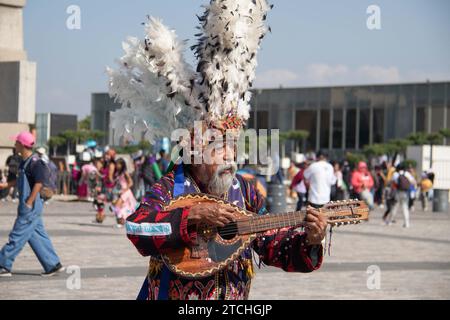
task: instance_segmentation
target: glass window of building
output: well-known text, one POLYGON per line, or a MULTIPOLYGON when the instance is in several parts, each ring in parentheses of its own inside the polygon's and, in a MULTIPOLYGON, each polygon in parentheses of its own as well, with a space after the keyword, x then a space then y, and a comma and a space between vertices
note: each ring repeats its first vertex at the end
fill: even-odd
POLYGON ((399 88, 399 86, 395 85, 391 85, 393 86, 385 86, 384 89, 384 94, 385 98, 384 99, 385 107, 388 108, 394 108, 398 106, 399 88))
POLYGON ((345 95, 345 104, 348 109, 357 108, 358 104, 358 90, 357 88, 353 88, 349 87, 351 88, 346 88, 344 89, 345 95))
MULTIPOLYGON (((446 128, 449 128, 450 130, 450 83, 448 83, 447 86, 446 93, 447 115, 446 124, 446 128)), ((450 138, 447 138, 447 144, 450 145, 450 138)))
POLYGON ((347 109, 346 116, 346 138, 345 136, 346 142, 346 149, 352 149, 356 148, 356 109, 347 109))
POLYGON ((257 124, 257 128, 255 128, 259 131, 261 129, 269 129, 269 111, 257 111, 257 118, 256 120, 257 124))
POLYGON ((385 106, 385 101, 384 86, 374 86, 372 89, 372 99, 371 104, 373 108, 384 108, 385 106))
POLYGON ((331 107, 334 109, 343 109, 346 104, 345 92, 344 88, 331 88, 330 95, 330 99, 331 107))
POLYGON ((426 116, 428 115, 427 108, 425 107, 419 107, 417 108, 416 109, 416 132, 427 132, 428 117, 426 116))
POLYGON ((306 91, 304 90, 298 90, 297 89, 295 98, 296 100, 296 108, 298 108, 302 109, 306 107, 306 102, 307 98, 306 95, 306 91))
POLYGON ((373 109, 373 143, 382 143, 384 140, 384 109, 380 108, 376 108, 378 109, 373 109))
POLYGON ((341 149, 342 147, 343 126, 343 110, 341 109, 336 109, 338 110, 333 110, 333 130, 332 145, 333 149, 341 149))
POLYGON ((309 137, 306 142, 305 146, 306 150, 302 150, 305 151, 316 150, 316 133, 317 111, 305 111, 301 110, 296 112, 296 130, 305 130, 309 132, 309 137))
POLYGON ((308 89, 307 92, 308 97, 307 104, 307 108, 310 109, 314 110, 318 109, 319 105, 319 89, 317 88, 313 89, 308 89))
POLYGON ((371 87, 362 87, 358 88, 358 94, 357 92, 358 98, 358 107, 361 108, 369 108, 371 104, 371 87))
POLYGON ((319 97, 320 108, 325 109, 329 109, 331 105, 331 92, 330 88, 321 88, 320 91, 320 99, 319 97))
POLYGON ((440 107, 444 106, 445 102, 445 84, 443 83, 440 83, 436 84, 432 84, 431 87, 431 103, 432 107, 436 106, 440 106, 440 107))
POLYGON ((328 110, 321 110, 320 125, 320 148, 324 149, 328 149, 329 148, 329 144, 330 124, 330 111, 328 110))
POLYGON ((429 95, 430 85, 428 84, 420 84, 416 86, 416 107, 418 108, 427 107, 429 104, 429 95))
POLYGON ((255 127, 255 119, 254 112, 251 111, 250 114, 250 116, 247 122, 247 124, 246 128, 249 128, 254 129, 255 127))
POLYGON ((359 132, 359 148, 362 148, 370 143, 370 109, 362 109, 360 110, 360 114, 359 121, 360 119, 359 132))
POLYGON ((437 107, 432 107, 431 112, 431 132, 437 132, 442 129, 444 128, 444 106, 435 106, 437 107))
POLYGON ((415 85, 401 85, 399 87, 397 103, 397 108, 398 112, 395 119, 402 119, 402 121, 395 121, 396 133, 396 137, 404 137, 408 135, 413 132, 414 118, 412 111, 414 108, 415 85))
POLYGON ((431 85, 431 131, 436 132, 445 127, 445 123, 444 113, 445 103, 445 83, 435 84, 431 85))

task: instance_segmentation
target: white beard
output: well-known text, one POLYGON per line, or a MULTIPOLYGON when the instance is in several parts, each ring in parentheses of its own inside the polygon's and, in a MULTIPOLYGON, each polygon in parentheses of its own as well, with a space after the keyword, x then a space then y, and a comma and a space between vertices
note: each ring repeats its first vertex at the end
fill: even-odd
POLYGON ((231 187, 238 167, 234 164, 229 165, 220 165, 218 169, 211 178, 208 184, 208 191, 212 194, 217 196, 221 196, 227 192, 231 187), (232 173, 222 174, 220 173, 227 169, 231 169, 232 173))

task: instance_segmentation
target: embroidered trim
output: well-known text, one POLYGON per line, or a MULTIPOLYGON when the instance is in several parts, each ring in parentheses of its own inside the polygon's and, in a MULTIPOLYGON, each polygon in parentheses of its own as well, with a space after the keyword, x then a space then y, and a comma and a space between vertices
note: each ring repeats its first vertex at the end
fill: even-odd
POLYGON ((151 236, 167 236, 172 234, 172 228, 170 223, 142 223, 140 224, 127 221, 126 224, 126 231, 128 235, 151 236))

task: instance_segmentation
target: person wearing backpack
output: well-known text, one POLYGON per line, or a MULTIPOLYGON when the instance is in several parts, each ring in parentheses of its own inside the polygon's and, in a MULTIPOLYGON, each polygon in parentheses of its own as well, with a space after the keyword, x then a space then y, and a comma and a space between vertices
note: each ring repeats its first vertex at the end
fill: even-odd
MULTIPOLYGON (((14 186, 17 179, 18 173, 18 169, 21 161, 21 157, 19 156, 15 150, 14 150, 12 155, 9 156, 6 161, 6 165, 8 168, 7 182, 12 184, 14 186)), ((17 188, 12 186, 11 190, 7 190, 7 194, 10 194, 12 202, 15 203, 17 202, 17 188)))
POLYGON ((40 193, 41 198, 44 200, 44 203, 48 204, 48 202, 53 196, 57 191, 57 183, 58 169, 55 163, 50 159, 46 153, 46 149, 41 147, 41 148, 36 149, 36 153, 45 166, 43 182, 43 186, 40 193))
POLYGON ((390 225, 394 219, 399 207, 401 208, 403 214, 404 220, 403 228, 410 228, 409 211, 409 194, 411 185, 415 185, 415 180, 411 173, 405 170, 405 167, 401 164, 397 166, 397 170, 393 175, 392 181, 396 186, 396 202, 392 210, 391 216, 387 224, 390 225))
MULTIPOLYGON (((14 137, 16 150, 21 157, 22 161, 19 167, 19 175, 16 183, 19 191, 19 197, 18 214, 12 230, 9 235, 8 243, 0 250, 0 277, 10 277, 13 263, 15 259, 21 251, 27 242, 28 242, 44 269, 42 276, 48 277, 64 270, 54 249, 51 241, 44 227, 42 218, 43 204, 43 200, 41 197, 41 192, 45 183, 47 167, 43 161, 33 154, 32 149, 35 143, 35 138, 30 132, 23 132, 14 137)), ((5 183, 0 185, 0 189, 11 187, 11 183, 5 183)))

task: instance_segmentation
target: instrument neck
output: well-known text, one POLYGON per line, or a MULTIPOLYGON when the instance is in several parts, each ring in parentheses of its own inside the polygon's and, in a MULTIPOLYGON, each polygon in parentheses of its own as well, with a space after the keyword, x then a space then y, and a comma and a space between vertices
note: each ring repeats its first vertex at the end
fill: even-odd
POLYGON ((238 227, 238 231, 240 235, 250 234, 263 232, 269 230, 278 229, 288 227, 295 227, 303 225, 306 215, 306 211, 297 211, 295 212, 289 212, 277 214, 269 214, 261 216, 252 217, 248 219, 241 220, 237 222, 238 227))

